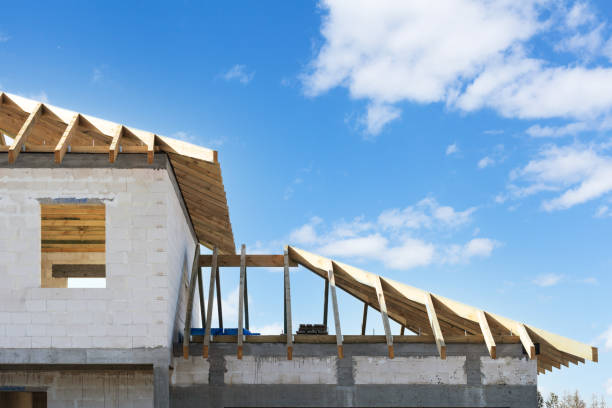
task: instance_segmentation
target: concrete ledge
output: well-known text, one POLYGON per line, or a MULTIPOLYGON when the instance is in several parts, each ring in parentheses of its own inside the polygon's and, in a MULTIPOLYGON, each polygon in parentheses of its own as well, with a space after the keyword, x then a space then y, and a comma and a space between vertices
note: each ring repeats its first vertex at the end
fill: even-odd
POLYGON ((169 349, 160 347, 158 348, 120 349, 62 349, 58 348, 42 349, 0 349, 0 369, 6 365, 46 365, 50 364, 73 365, 138 365, 142 364, 151 365, 169 365, 169 349))

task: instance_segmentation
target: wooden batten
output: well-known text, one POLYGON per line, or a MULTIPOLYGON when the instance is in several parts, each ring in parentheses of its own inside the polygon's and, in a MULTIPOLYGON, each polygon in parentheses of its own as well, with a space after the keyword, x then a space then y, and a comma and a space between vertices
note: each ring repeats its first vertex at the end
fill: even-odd
POLYGON ((217 248, 215 247, 213 251, 209 285, 209 292, 207 312, 205 333, 203 343, 203 358, 208 358, 208 354, 210 342, 211 327, 212 319, 212 312, 214 295, 215 285, 215 281, 217 269, 217 248))

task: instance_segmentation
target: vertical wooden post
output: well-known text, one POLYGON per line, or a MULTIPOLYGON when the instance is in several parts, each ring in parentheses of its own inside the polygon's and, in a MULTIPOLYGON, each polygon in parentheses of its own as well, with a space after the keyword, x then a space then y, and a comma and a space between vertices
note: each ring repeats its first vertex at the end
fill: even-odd
POLYGON ((402 325, 400 330, 400 334, 402 337, 405 333, 405 327, 406 326, 402 325))
POLYGON ((329 288, 329 280, 327 279, 325 280, 324 301, 324 306, 323 323, 326 328, 327 328, 328 320, 328 308, 329 288))
POLYGON ((334 316, 335 324, 336 336, 338 352, 338 357, 343 359, 343 342, 341 330, 339 317, 339 313, 337 301, 335 280, 333 267, 333 263, 330 262, 330 264, 328 267, 328 280, 331 290, 332 304, 334 316))
POLYGON ((242 360, 243 350, 243 337, 244 299, 244 286, 245 282, 246 262, 246 251, 245 246, 243 243, 241 247, 240 270, 239 299, 238 312, 238 319, 237 342, 238 346, 237 353, 237 358, 242 360))
POLYGON ((211 326, 212 320, 212 312, 214 296, 215 282, 215 272, 218 272, 217 265, 217 248, 214 246, 211 267, 209 287, 209 293, 207 314, 206 323, 206 327, 203 344, 203 358, 208 358, 208 353, 210 341, 211 326))
POLYGON ((292 318, 291 307, 290 284, 289 257, 287 248, 285 248, 284 253, 284 282, 285 304, 286 337, 287 347, 287 359, 292 360, 293 343, 292 330, 292 318))
POLYGON ((368 304, 364 302, 363 317, 362 322, 361 335, 365 335, 366 333, 366 325, 368 308, 368 304))
POLYGON ((246 262, 245 262, 244 283, 244 302, 245 326, 246 330, 249 330, 249 307, 248 290, 247 281, 248 283, 247 276, 247 271, 246 262))
MULTIPOLYGON (((200 304, 201 320, 202 327, 206 327, 206 313, 205 302, 203 292, 203 282, 201 269, 202 268, 198 267, 197 275, 198 281, 199 300, 200 304)), ((198 246, 199 248, 199 244, 198 242, 198 246)))
POLYGON ((194 257, 188 290, 189 290, 187 299, 186 310, 184 333, 183 338, 183 357, 187 360, 189 357, 189 349, 191 329, 191 325, 195 287, 197 276, 198 270, 200 269, 199 262, 199 245, 197 243, 194 257))
POLYGON ((376 276, 373 283, 375 288, 384 329, 388 348, 389 358, 394 358, 393 338, 391 334, 390 326, 384 293, 382 287, 381 281, 379 276, 376 276))
POLYGON ((222 305, 222 301, 220 283, 220 273, 219 268, 217 265, 215 269, 216 282, 217 300, 218 323, 220 329, 223 329, 223 322, 222 305))

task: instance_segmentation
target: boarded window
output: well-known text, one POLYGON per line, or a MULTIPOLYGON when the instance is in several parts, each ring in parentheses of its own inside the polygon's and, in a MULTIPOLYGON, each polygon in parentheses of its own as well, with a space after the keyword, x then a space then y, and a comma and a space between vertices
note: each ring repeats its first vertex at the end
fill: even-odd
POLYGON ((49 288, 84 287, 105 287, 105 230, 106 216, 104 204, 90 204, 55 203, 51 204, 41 204, 41 286, 49 288))

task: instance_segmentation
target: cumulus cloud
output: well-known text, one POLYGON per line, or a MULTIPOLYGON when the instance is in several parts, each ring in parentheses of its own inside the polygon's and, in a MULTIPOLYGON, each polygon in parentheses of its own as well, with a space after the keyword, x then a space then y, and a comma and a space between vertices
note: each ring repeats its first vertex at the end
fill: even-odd
POLYGON ((612 351, 612 324, 606 331, 599 336, 599 340, 601 340, 606 351, 612 351))
POLYGON ((409 102, 425 104, 441 102, 452 108, 467 111, 490 108, 507 117, 529 119, 552 118, 585 119, 607 114, 612 108, 612 67, 589 67, 585 62, 573 61, 563 65, 532 56, 533 50, 530 40, 563 28, 563 38, 556 46, 556 51, 594 54, 603 52, 607 45, 604 39, 604 24, 598 21, 586 3, 576 3, 567 11, 560 2, 493 0, 446 0, 435 8, 426 0, 400 2, 391 0, 370 1, 324 0, 319 4, 324 11, 321 28, 323 43, 302 78, 305 93, 314 97, 336 87, 346 87, 352 98, 367 100, 368 106, 363 119, 366 131, 373 135, 378 134, 387 123, 400 117, 399 102, 409 102))
POLYGON ((612 191, 612 157, 605 154, 605 146, 586 146, 577 144, 568 146, 548 146, 541 150, 535 159, 531 160, 525 167, 511 171, 510 179, 514 182, 509 187, 511 197, 520 198, 545 191, 561 193, 555 197, 542 202, 542 208, 547 211, 566 209, 600 197, 612 191))
POLYGON ((488 257, 497 245, 496 241, 486 238, 475 238, 464 244, 437 244, 423 238, 424 232, 442 232, 446 235, 453 232, 459 227, 469 223, 476 208, 472 207, 461 211, 440 204, 432 198, 426 198, 413 205, 400 209, 390 209, 382 211, 375 221, 369 221, 362 217, 358 217, 349 222, 342 220, 327 228, 323 219, 315 218, 290 233, 290 242, 299 245, 303 245, 317 252, 331 257, 350 258, 360 260, 372 260, 380 262, 390 269, 405 270, 420 266, 430 265, 434 262, 449 263, 467 262, 474 257, 488 257))
POLYGON ((246 65, 240 64, 236 64, 223 74, 222 73, 222 78, 228 81, 236 80, 245 85, 252 81, 255 75, 254 71, 248 73, 246 65))
POLYGON ((556 274, 552 273, 548 273, 550 274, 545 274, 537 276, 533 281, 533 283, 541 287, 548 287, 553 286, 557 284, 563 279, 563 275, 556 274))
POLYGON ((452 155, 458 152, 459 151, 458 147, 456 143, 454 143, 446 147, 446 155, 452 155))
POLYGON ((478 168, 483 169, 490 166, 494 164, 495 162, 493 159, 488 156, 486 156, 479 160, 477 164, 478 168))
POLYGON ((257 326, 251 327, 250 331, 254 333, 259 333, 263 335, 277 335, 282 333, 284 329, 284 326, 279 323, 273 323, 268 325, 262 326, 257 326))

